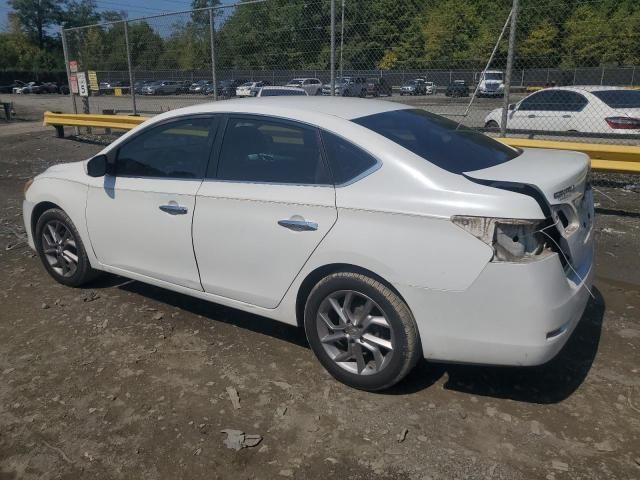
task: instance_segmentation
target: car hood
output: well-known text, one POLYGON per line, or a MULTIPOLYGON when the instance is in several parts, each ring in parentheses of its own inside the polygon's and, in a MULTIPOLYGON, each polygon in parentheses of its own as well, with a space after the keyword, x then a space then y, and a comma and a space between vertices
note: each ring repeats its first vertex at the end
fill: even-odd
POLYGON ((583 153, 570 151, 528 148, 523 150, 519 156, 505 163, 488 168, 464 173, 467 177, 484 181, 511 184, 522 184, 534 187, 543 194, 548 203, 552 205, 566 203, 583 194, 585 189, 587 176, 590 168, 590 161, 588 156, 583 153))

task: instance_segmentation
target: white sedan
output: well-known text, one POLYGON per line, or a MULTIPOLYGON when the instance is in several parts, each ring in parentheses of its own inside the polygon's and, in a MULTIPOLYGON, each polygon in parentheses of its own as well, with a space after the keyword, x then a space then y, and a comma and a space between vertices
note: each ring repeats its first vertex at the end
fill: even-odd
POLYGON ((311 348, 321 363, 336 379, 359 389, 380 390, 399 382, 421 358, 445 361, 510 365, 538 365, 551 359, 566 342, 584 312, 592 279, 593 249, 593 199, 588 181, 589 159, 581 153, 512 148, 434 114, 397 103, 347 98, 317 98, 304 96, 209 103, 166 112, 129 131, 90 160, 53 166, 26 184, 23 211, 30 246, 36 250, 49 274, 58 282, 73 287, 83 286, 103 270, 304 328, 311 348))
MULTIPOLYGON (((622 134, 640 134, 640 91, 626 89, 619 87, 593 86, 595 87, 563 87, 547 88, 534 93, 515 104, 510 105, 507 120, 507 128, 513 130, 522 130, 622 134)), ((503 108, 498 108, 489 113, 485 120, 485 127, 495 129, 499 128, 503 108)))

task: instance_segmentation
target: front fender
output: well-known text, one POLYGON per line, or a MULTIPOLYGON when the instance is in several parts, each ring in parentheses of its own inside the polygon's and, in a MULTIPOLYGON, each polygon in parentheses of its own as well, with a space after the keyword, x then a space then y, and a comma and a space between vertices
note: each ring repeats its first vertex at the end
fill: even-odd
POLYGON ((33 217, 33 212, 39 211, 39 206, 45 203, 51 203, 63 210, 70 218, 74 224, 81 238, 92 267, 98 267, 98 262, 91 244, 86 222, 85 211, 88 188, 87 184, 76 181, 47 177, 36 177, 33 183, 27 191, 23 209, 25 224, 31 238, 33 239, 35 223, 37 219, 33 217))

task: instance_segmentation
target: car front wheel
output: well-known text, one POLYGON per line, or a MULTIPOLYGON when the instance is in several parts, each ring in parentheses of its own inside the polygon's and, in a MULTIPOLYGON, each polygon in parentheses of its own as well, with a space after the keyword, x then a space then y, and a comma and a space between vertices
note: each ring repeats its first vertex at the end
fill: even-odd
POLYGON ((416 324, 408 307, 396 293, 379 281, 362 274, 350 272, 339 272, 325 277, 311 291, 305 306, 304 322, 307 338, 314 353, 320 362, 334 378, 354 388, 370 391, 378 391, 388 388, 403 379, 422 357, 416 324))
POLYGON ((38 219, 36 224, 34 240, 37 252, 46 270, 58 282, 68 286, 78 287, 92 280, 100 274, 95 270, 91 266, 83 244, 77 230, 71 220, 65 212, 59 209, 51 209, 44 212, 38 219))

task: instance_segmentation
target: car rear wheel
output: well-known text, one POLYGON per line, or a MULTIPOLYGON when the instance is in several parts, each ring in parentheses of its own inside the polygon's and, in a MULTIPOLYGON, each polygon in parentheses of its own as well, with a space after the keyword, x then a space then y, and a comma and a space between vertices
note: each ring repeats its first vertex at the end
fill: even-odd
POLYGON ((304 323, 307 338, 314 353, 320 362, 333 377, 345 384, 355 388, 370 391, 378 391, 388 388, 403 379, 421 358, 417 327, 409 309, 402 299, 388 287, 379 281, 365 275, 351 272, 339 272, 325 277, 311 291, 305 306, 304 323))
POLYGON ((499 126, 497 122, 495 121, 491 120, 487 122, 486 121, 485 128, 488 129, 495 130, 499 129, 499 126))
POLYGON ((38 219, 35 229, 34 241, 37 252, 46 270, 58 282, 68 286, 78 287, 96 278, 100 273, 91 267, 86 251, 77 230, 71 220, 65 212, 59 209, 51 209, 44 212, 38 219))

